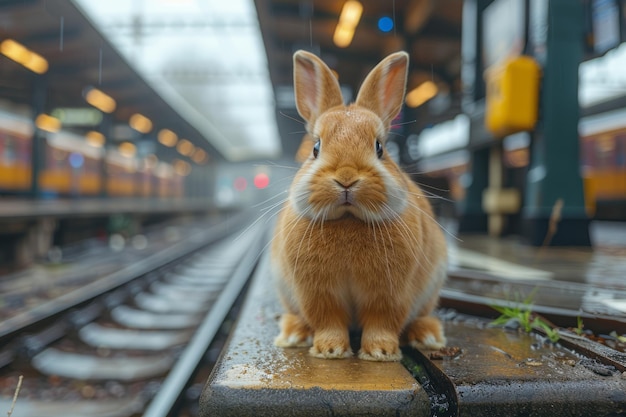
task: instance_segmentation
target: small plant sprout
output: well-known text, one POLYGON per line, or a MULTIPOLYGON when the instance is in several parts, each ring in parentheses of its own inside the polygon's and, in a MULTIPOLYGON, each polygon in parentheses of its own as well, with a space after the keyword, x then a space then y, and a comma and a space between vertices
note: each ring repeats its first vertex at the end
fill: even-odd
POLYGON ((490 306, 501 315, 490 323, 492 326, 501 327, 513 321, 517 322, 518 324, 525 332, 529 333, 534 330, 538 331, 546 335, 551 342, 556 343, 559 339, 559 334, 557 330, 545 320, 532 311, 532 298, 533 292, 528 297, 521 302, 514 303, 513 306, 503 306, 492 305, 490 306))
POLYGON ((583 332, 584 324, 582 318, 583 317, 578 316, 577 319, 577 325, 574 331, 578 336, 581 336, 583 332))

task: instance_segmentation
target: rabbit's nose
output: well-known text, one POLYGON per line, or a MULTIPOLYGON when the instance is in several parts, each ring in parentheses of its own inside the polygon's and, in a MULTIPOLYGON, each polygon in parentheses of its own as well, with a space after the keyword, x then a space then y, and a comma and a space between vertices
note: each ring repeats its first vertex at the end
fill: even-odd
POLYGON ((354 185, 359 181, 358 174, 357 170, 351 167, 343 167, 337 171, 334 180, 337 184, 346 189, 347 189, 354 185))
POLYGON ((340 186, 347 190, 360 181, 358 179, 349 181, 343 181, 335 179, 333 180, 340 186))

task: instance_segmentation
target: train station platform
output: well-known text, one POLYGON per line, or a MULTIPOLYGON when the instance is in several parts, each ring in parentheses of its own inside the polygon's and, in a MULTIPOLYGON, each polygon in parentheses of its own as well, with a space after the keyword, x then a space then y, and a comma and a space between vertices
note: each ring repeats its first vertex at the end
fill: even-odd
MULTIPOLYGON (((440 351, 421 351, 405 348, 401 363, 374 363, 357 359, 327 360, 310 357, 306 348, 281 349, 273 345, 281 309, 267 270, 267 259, 260 264, 229 344, 207 383, 201 399, 201 415, 307 416, 312 415, 389 415, 486 416, 519 415, 587 416, 620 415, 626 410, 626 355, 559 328, 560 340, 554 343, 541 334, 522 332, 516 325, 504 329, 491 326, 492 318, 480 314, 490 308, 492 317, 498 313, 489 306, 527 303, 529 308, 554 320, 574 320, 581 316, 587 329, 598 325, 601 332, 617 331, 620 335, 626 333, 626 312, 620 309, 626 304, 626 283, 622 282, 626 271, 626 225, 622 223, 592 223, 593 248, 536 248, 525 245, 515 238, 493 239, 483 236, 450 236, 450 278, 442 294, 442 308, 439 313, 444 323, 448 346, 440 351)), ((352 344, 358 345, 358 337, 355 333, 352 344)))
POLYGON ((463 235, 449 238, 449 257, 450 261, 449 278, 442 295, 443 305, 461 308, 461 303, 473 303, 487 305, 527 300, 535 311, 559 319, 578 316, 595 324, 602 331, 607 331, 606 322, 616 330, 626 331, 626 222, 603 222, 593 221, 590 227, 592 247, 535 247, 525 244, 517 237, 495 239, 482 235, 463 235))

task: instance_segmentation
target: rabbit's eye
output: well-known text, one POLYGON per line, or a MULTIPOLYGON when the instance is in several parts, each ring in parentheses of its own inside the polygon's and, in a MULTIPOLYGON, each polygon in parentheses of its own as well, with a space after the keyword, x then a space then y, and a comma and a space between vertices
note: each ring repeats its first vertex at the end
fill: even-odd
POLYGON ((319 140, 314 144, 313 149, 313 157, 316 158, 317 158, 320 150, 320 142, 319 140))
POLYGON ((380 141, 377 140, 375 145, 376 147, 376 152, 379 159, 382 158, 383 154, 383 146, 380 141))

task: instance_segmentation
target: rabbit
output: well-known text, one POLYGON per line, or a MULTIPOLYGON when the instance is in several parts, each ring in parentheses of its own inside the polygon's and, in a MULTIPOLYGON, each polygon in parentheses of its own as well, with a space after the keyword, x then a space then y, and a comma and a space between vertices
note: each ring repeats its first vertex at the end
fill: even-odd
POLYGON ((297 172, 289 189, 289 196, 277 219, 271 248, 270 260, 280 299, 286 311, 280 319, 280 333, 274 342, 279 347, 310 347, 309 354, 321 358, 343 358, 353 356, 348 331, 356 326, 362 332, 359 359, 375 361, 397 361, 401 359, 400 340, 416 348, 439 349, 446 344, 441 322, 431 314, 438 302, 439 291, 446 277, 446 242, 440 227, 433 217, 428 198, 391 159, 384 148, 391 122, 401 109, 405 92, 409 58, 406 52, 390 54, 367 75, 353 104, 344 105, 338 81, 323 61, 314 54, 300 50, 294 54, 294 81, 297 111, 306 121, 310 153, 297 172))

